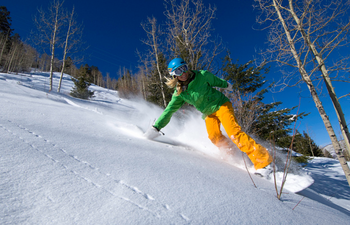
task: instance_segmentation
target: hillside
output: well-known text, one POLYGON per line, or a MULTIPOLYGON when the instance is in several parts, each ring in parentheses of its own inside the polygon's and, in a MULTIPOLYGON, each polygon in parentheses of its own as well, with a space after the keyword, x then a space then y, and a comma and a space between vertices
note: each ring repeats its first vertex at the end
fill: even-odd
POLYGON ((296 193, 285 190, 281 201, 277 199, 273 182, 254 176, 255 188, 243 164, 241 156, 227 159, 223 157, 207 138, 205 126, 200 114, 194 112, 174 118, 163 132, 173 143, 163 143, 142 139, 138 127, 145 129, 161 114, 161 109, 140 99, 127 100, 119 98, 117 92, 92 85, 91 90, 95 91, 95 97, 89 101, 72 98, 68 94, 73 85, 68 75, 65 76, 61 93, 56 93, 59 75, 55 74, 53 91, 48 94, 48 73, 39 73, 12 75, 0 73, 0 153, 0 224, 7 224, 263 224, 324 224, 347 223, 350 218, 350 190, 339 164, 336 160, 324 158, 315 158, 303 171, 305 178, 312 177, 314 184, 302 192, 296 193))

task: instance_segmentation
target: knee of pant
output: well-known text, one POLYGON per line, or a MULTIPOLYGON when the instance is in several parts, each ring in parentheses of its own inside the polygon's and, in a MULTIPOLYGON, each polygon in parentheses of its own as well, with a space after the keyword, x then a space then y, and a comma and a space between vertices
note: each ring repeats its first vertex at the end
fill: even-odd
POLYGON ((232 146, 233 142, 232 144, 232 141, 224 136, 222 136, 222 137, 216 144, 217 147, 221 148, 224 147, 222 148, 227 148, 231 146, 232 146))
POLYGON ((226 136, 220 135, 222 136, 217 136, 214 138, 210 139, 214 145, 215 145, 220 148, 221 147, 227 147, 231 145, 232 144, 234 144, 230 141, 231 140, 225 137, 226 136))
POLYGON ((233 123, 233 124, 229 129, 229 133, 233 135, 237 136, 243 132, 241 128, 237 123, 233 123))
POLYGON ((208 137, 214 145, 217 145, 221 140, 223 136, 221 135, 209 134, 208 137))

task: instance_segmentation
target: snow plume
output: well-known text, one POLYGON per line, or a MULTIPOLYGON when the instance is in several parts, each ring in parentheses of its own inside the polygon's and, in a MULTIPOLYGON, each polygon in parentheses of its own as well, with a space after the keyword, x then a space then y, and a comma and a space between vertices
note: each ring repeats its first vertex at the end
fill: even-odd
MULTIPOLYGON (((216 156, 218 153, 217 147, 211 143, 212 142, 208 139, 204 120, 202 118, 202 114, 194 109, 181 109, 174 113, 168 125, 161 130, 165 135, 165 136, 184 144, 186 143, 194 148, 194 149, 202 151, 205 154, 213 156, 216 156)), ((152 126, 162 113, 164 109, 158 106, 139 98, 129 99, 127 104, 133 107, 133 111, 125 118, 123 118, 123 121, 127 120, 127 123, 132 124, 138 126, 141 130, 145 131, 152 126)), ((130 129, 137 130, 134 125, 133 127, 129 127, 130 129)))
MULTIPOLYGON (((271 153, 274 157, 275 172, 276 178, 276 184, 281 187, 285 175, 287 179, 283 187, 286 189, 293 192, 298 192, 314 183, 313 179, 304 168, 302 168, 300 164, 296 163, 293 159, 290 159, 290 154, 295 157, 295 152, 284 149, 278 148, 271 148, 271 153)), ((273 176, 269 181, 274 182, 273 176)))
MULTIPOLYGON (((205 122, 202 118, 202 114, 194 108, 190 109, 181 109, 176 112, 169 123, 162 131, 166 137, 170 138, 185 146, 191 147, 194 150, 210 157, 218 159, 243 170, 253 174, 255 171, 254 167, 247 155, 243 153, 233 144, 228 154, 224 151, 220 151, 216 146, 212 144, 208 137, 206 129, 205 122)), ((284 149, 273 146, 267 142, 264 142, 253 137, 259 143, 269 150, 275 159, 275 167, 276 183, 279 188, 282 184, 284 170, 288 170, 287 181, 284 185, 284 188, 290 191, 295 192, 302 190, 303 188, 311 185, 314 181, 300 165, 293 160, 290 163, 288 168, 285 168, 288 154, 297 155, 294 151, 288 153, 288 149, 284 149)), ((129 120, 127 124, 123 122, 116 125, 126 133, 133 136, 138 136, 148 129, 163 112, 162 108, 151 103, 147 102, 142 99, 131 99, 128 105, 133 105, 133 113, 128 116, 129 120)), ((228 136, 223 127, 221 126, 222 135, 228 136)), ((273 183, 275 176, 271 176, 267 179, 273 183)))

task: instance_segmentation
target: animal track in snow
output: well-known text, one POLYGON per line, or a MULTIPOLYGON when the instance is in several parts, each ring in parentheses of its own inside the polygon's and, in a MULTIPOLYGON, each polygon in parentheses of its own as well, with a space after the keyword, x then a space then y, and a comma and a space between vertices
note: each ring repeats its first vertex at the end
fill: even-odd
POLYGON ((99 189, 121 200, 128 202, 138 208, 146 211, 157 218, 169 218, 177 217, 188 222, 191 220, 181 212, 173 212, 170 208, 168 204, 161 203, 149 194, 145 193, 138 188, 127 183, 127 182, 113 178, 110 173, 104 173, 95 166, 73 154, 68 153, 65 149, 61 148, 56 144, 31 130, 21 125, 18 125, 8 119, 9 126, 11 129, 7 128, 4 124, 0 124, 0 127, 25 143, 34 150, 38 151, 55 164, 63 168, 73 174, 78 178, 99 189), (39 143, 28 138, 28 134, 38 140, 39 140, 39 143), (17 129, 16 132, 13 130, 17 129), (122 195, 118 193, 123 193, 122 195))

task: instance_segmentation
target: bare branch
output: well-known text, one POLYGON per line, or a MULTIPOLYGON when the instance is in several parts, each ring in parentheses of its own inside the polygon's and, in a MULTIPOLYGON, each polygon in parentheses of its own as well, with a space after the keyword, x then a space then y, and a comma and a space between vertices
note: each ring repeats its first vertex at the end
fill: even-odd
POLYGON ((50 52, 51 56, 50 67, 50 87, 49 91, 53 90, 52 89, 53 71, 55 56, 55 51, 57 47, 60 43, 61 33, 61 28, 63 27, 66 16, 65 11, 62 7, 65 0, 59 1, 61 0, 53 0, 48 9, 48 15, 41 7, 38 11, 39 15, 34 18, 37 28, 39 32, 39 42, 49 45, 50 52))
MULTIPOLYGON (((346 145, 347 150, 350 152, 350 135, 342 108, 336 95, 329 72, 329 67, 334 71, 338 71, 337 78, 340 71, 346 72, 350 69, 345 61, 350 57, 345 57, 330 67, 327 60, 331 55, 335 49, 350 45, 348 38, 348 34, 350 30, 350 22, 347 14, 350 8, 350 0, 335 0, 324 3, 322 0, 302 0, 298 1, 288 0, 255 0, 266 18, 272 18, 263 20, 272 23, 268 25, 270 31, 269 35, 270 47, 265 53, 264 60, 267 58, 282 65, 287 65, 293 68, 297 67, 302 79, 294 79, 288 73, 284 75, 278 85, 282 84, 289 87, 289 82, 296 80, 296 84, 302 80, 307 86, 323 121, 332 142, 350 186, 350 170, 344 158, 343 154, 328 116, 320 100, 317 88, 323 82, 332 101, 346 145), (344 20, 348 22, 343 23, 344 20)), ((343 82, 347 82, 349 80, 344 78, 343 82)), ((342 98, 350 94, 340 97, 342 98)))
POLYGON ((350 96, 350 93, 347 94, 342 96, 337 99, 340 100, 340 99, 345 97, 350 96))
POLYGON ((190 68, 195 70, 205 68, 207 69, 211 66, 214 59, 221 51, 221 42, 217 43, 211 39, 211 30, 212 32, 211 24, 216 15, 216 7, 208 6, 210 7, 205 7, 202 0, 180 0, 179 2, 176 0, 165 0, 166 4, 165 5, 166 9, 165 14, 167 18, 168 34, 168 44, 170 51, 175 57, 179 56, 185 59, 190 66, 190 68), (211 45, 214 52, 207 47, 207 46, 211 45))

